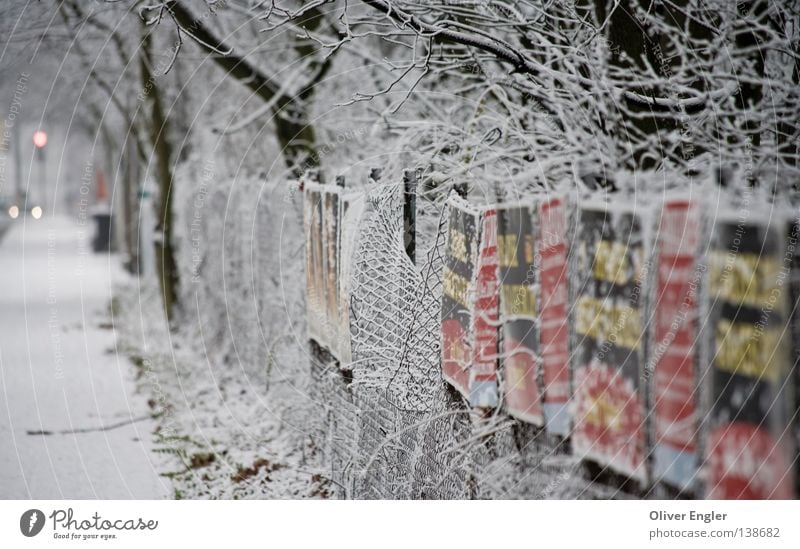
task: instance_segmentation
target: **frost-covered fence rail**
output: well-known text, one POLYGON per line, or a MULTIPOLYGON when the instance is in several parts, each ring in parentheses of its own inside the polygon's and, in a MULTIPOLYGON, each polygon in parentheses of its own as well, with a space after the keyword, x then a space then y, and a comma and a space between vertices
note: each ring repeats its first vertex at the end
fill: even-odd
POLYGON ((793 327, 797 278, 796 222, 766 199, 754 206, 772 213, 739 218, 736 203, 710 217, 702 199, 676 196, 625 207, 605 196, 532 195, 515 203, 477 205, 452 195, 431 225, 436 234, 417 236, 429 245, 410 254, 408 181, 374 185, 353 192, 308 182, 303 190, 308 331, 312 352, 312 394, 321 404, 325 462, 340 497, 419 498, 507 497, 547 498, 684 496, 702 497, 793 497, 795 493, 797 375, 787 327, 793 327))

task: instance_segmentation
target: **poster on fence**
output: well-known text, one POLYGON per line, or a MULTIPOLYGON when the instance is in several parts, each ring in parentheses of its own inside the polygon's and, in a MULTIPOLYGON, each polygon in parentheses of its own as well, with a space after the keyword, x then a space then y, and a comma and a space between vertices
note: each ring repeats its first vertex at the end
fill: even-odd
MULTIPOLYGON (((789 303, 792 304, 790 321, 792 346, 790 360, 793 367, 793 378, 788 381, 792 388, 791 392, 794 405, 794 423, 793 430, 795 434, 795 463, 800 465, 800 306, 794 305, 800 303, 800 221, 795 217, 788 222, 787 229, 786 258, 791 258, 789 292, 790 290, 789 303)), ((795 498, 800 494, 800 474, 795 473, 795 498)))
POLYGON ((479 243, 475 289, 475 299, 473 319, 473 338, 472 359, 470 369, 470 403, 472 407, 491 408, 498 406, 497 366, 498 354, 498 317, 499 295, 498 272, 497 213, 495 209, 490 209, 483 212, 481 219, 481 227, 479 243))
POLYGON ((734 214, 729 219, 720 216, 714 226, 708 258, 708 335, 707 356, 709 395, 708 426, 705 444, 707 471, 705 491, 709 499, 786 499, 794 497, 789 402, 786 383, 790 368, 788 342, 785 337, 788 320, 787 277, 794 257, 785 251, 786 229, 742 219, 734 214))
POLYGON ((322 193, 323 199, 323 233, 322 237, 324 285, 325 289, 325 321, 323 327, 324 344, 332 352, 339 338, 337 333, 339 313, 338 308, 339 304, 338 291, 339 237, 339 224, 341 211, 340 206, 340 187, 329 187, 322 193))
POLYGON ((353 256, 357 245, 358 231, 361 219, 365 210, 366 198, 363 192, 348 193, 341 197, 341 212, 339 236, 338 310, 337 322, 337 339, 333 353, 339 361, 340 365, 349 369, 352 362, 352 345, 350 329, 350 297, 353 256))
POLYGON ((643 364, 643 333, 641 288, 646 272, 644 261, 645 250, 640 216, 629 210, 614 210, 604 205, 580 207, 577 239, 576 276, 579 277, 575 307, 575 423, 572 440, 575 453, 586 461, 645 483, 645 445, 643 392, 640 387, 640 375, 643 364))
POLYGON ((319 342, 323 341, 323 334, 325 303, 325 290, 323 282, 322 245, 322 196, 319 185, 306 183, 304 187, 304 221, 305 241, 307 329, 309 338, 319 342))
POLYGON ((477 260, 480 214, 465 201, 452 195, 448 201, 448 228, 443 275, 443 288, 441 321, 442 351, 442 377, 466 397, 469 398, 469 364, 472 357, 472 312, 474 305, 474 280, 477 260))
POLYGON ((696 352, 699 284, 706 267, 697 261, 701 231, 701 218, 700 205, 695 201, 677 198, 665 201, 662 207, 656 242, 657 262, 655 276, 655 293, 652 297, 653 329, 653 344, 644 377, 652 382, 653 436, 653 479, 685 492, 693 491, 697 477, 697 404, 699 393, 697 385, 696 352))
POLYGON ((570 417, 568 406, 570 398, 569 339, 568 321, 569 299, 569 281, 567 257, 568 250, 566 241, 567 223, 566 200, 562 197, 552 197, 538 203, 538 221, 539 225, 537 245, 539 259, 540 315, 540 337, 543 389, 543 409, 547 432, 567 438, 570 432, 570 417))
POLYGON ((535 289, 535 242, 531 206, 524 205, 497 207, 498 229, 497 237, 500 285, 500 305, 503 346, 501 357, 505 406, 510 415, 541 427, 543 420, 537 369, 538 335, 536 324, 537 307, 535 289))

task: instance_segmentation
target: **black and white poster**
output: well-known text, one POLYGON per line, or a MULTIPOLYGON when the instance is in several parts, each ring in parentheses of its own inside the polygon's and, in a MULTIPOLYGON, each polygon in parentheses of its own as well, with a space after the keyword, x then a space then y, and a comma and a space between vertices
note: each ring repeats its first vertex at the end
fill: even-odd
POLYGON ((575 245, 577 249, 574 278, 576 293, 574 312, 575 345, 573 358, 575 370, 575 423, 572 437, 575 453, 584 459, 642 482, 646 481, 645 466, 644 397, 640 383, 644 354, 642 285, 645 274, 645 244, 643 240, 641 216, 630 210, 619 210, 598 205, 581 207, 575 245))
POLYGON ((500 315, 502 330, 502 342, 501 363, 505 402, 505 406, 509 414, 522 420, 540 426, 544 421, 541 404, 541 390, 539 382, 539 338, 537 317, 538 313, 536 287, 538 266, 535 257, 535 240, 533 217, 535 211, 532 204, 521 204, 515 206, 507 205, 497 208, 498 224, 498 246, 500 293, 500 315))
POLYGON ((463 200, 451 195, 448 202, 448 222, 445 263, 443 273, 443 289, 441 319, 442 343, 442 371, 444 379, 465 396, 469 398, 470 388, 469 368, 473 351, 473 336, 472 331, 475 302, 474 290, 478 253, 480 213, 463 200))
POLYGON ((708 260, 708 322, 706 356, 708 400, 705 455, 708 471, 705 488, 706 496, 715 499, 784 499, 793 497, 794 487, 791 444, 790 413, 786 396, 792 363, 787 338, 789 317, 789 274, 795 260, 794 251, 787 251, 785 226, 732 217, 718 219, 714 226, 708 260))

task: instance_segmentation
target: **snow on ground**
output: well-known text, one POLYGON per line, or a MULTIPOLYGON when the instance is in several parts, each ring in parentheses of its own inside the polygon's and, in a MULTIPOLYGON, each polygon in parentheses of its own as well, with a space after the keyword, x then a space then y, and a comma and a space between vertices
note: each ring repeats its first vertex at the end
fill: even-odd
POLYGON ((218 359, 200 333, 188 331, 169 333, 164 322, 152 322, 161 317, 159 296, 156 288, 136 283, 121 289, 118 295, 116 323, 122 332, 122 348, 139 367, 139 386, 149 394, 151 407, 159 414, 159 425, 156 431, 156 452, 172 457, 166 475, 172 479, 175 498, 233 498, 303 498, 328 497, 327 482, 319 471, 309 466, 314 456, 314 448, 299 441, 290 423, 273 411, 265 378, 243 371, 241 367, 218 359))
POLYGON ((159 498, 171 495, 170 481, 160 475, 163 459, 153 453, 152 434, 155 424, 144 396, 136 392, 133 367, 126 357, 115 353, 115 336, 108 314, 113 284, 126 276, 117 267, 117 257, 90 253, 91 230, 63 217, 17 219, 0 244, 0 426, 0 497, 48 499, 73 498, 159 498))
MULTIPOLYGON (((185 317, 182 330, 167 330, 155 282, 130 278, 119 269, 117 257, 90 253, 91 230, 64 218, 17 221, 0 244, 0 413, 8 419, 0 422, 0 498, 312 498, 329 496, 327 480, 313 464, 317 462, 317 443, 304 433, 303 406, 295 404, 299 370, 304 369, 292 340, 277 336, 268 355, 253 351, 237 362, 228 351, 235 343, 225 336, 226 346, 202 335, 202 322, 185 317), (255 358, 268 356, 264 364, 255 358)), ((252 318, 239 318, 237 322, 257 327, 252 318)), ((253 335, 238 329, 239 342, 253 335)), ((224 327, 225 314, 214 319, 224 327)))

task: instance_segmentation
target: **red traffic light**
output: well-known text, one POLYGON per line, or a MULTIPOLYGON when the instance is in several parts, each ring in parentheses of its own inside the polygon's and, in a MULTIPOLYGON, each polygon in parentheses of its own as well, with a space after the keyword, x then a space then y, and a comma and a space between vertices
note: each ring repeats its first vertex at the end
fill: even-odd
POLYGON ((47 144, 48 138, 47 133, 41 130, 37 130, 33 135, 33 142, 36 147, 41 149, 47 144))

